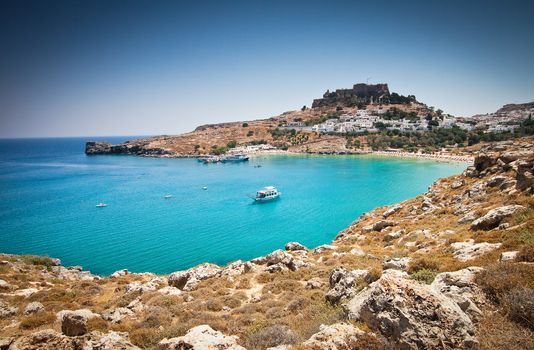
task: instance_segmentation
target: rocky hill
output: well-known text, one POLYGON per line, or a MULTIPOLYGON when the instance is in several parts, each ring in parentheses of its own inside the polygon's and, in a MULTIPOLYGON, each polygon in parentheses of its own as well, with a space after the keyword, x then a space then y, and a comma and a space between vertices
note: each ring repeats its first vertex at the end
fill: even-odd
POLYGON ((365 137, 359 143, 361 147, 355 147, 349 144, 344 136, 326 135, 296 127, 296 134, 291 132, 287 125, 314 125, 330 118, 336 118, 343 114, 354 113, 359 109, 378 107, 386 109, 393 108, 407 112, 412 112, 422 115, 426 115, 433 112, 423 104, 416 101, 414 96, 405 97, 389 91, 387 84, 370 85, 364 84, 355 84, 352 89, 342 89, 331 92, 327 91, 322 99, 316 99, 313 103, 313 108, 302 108, 302 110, 286 112, 280 115, 265 119, 249 121, 202 125, 191 132, 179 135, 167 136, 158 136, 146 139, 134 140, 116 145, 106 142, 87 142, 85 151, 87 155, 104 154, 126 154, 148 156, 171 157, 183 157, 196 156, 216 153, 226 149, 229 144, 246 145, 262 143, 268 143, 278 148, 295 152, 322 153, 360 153, 366 151, 365 137))
POLYGON ((339 234, 332 244, 309 249, 295 242, 288 243, 285 248, 249 261, 237 261, 223 267, 207 263, 165 276, 121 270, 107 277, 97 276, 76 267, 63 267, 58 260, 43 257, 4 255, 0 256, 0 349, 268 349, 333 349, 534 349, 534 138, 474 146, 471 151, 476 153, 475 162, 460 175, 438 180, 422 195, 391 206, 379 208, 363 215, 339 234))

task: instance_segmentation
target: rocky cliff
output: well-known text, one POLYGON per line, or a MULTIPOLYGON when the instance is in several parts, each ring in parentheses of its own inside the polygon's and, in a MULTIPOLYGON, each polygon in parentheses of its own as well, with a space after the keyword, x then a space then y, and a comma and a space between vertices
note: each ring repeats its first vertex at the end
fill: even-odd
POLYGON ((120 270, 107 277, 93 275, 79 267, 63 267, 58 260, 43 257, 0 255, 0 349, 280 349, 534 349, 534 343, 534 138, 477 146, 475 162, 460 175, 438 180, 422 195, 397 204, 376 209, 363 215, 339 234, 332 244, 310 249, 296 242, 287 243, 286 248, 249 261, 237 261, 223 267, 208 263, 164 276, 120 270))

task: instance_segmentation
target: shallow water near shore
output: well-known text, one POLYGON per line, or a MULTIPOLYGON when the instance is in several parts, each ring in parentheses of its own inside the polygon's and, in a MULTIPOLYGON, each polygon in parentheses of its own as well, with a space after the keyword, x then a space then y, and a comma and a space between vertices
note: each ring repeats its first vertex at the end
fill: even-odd
MULTIPOLYGON (((286 242, 298 241, 312 248, 332 241, 337 233, 363 213, 379 206, 395 203, 423 193, 432 182, 441 177, 459 173, 465 168, 465 164, 394 158, 351 156, 292 156, 275 155, 254 157, 248 163, 203 165, 194 159, 163 159, 126 156, 85 156, 83 152, 85 138, 0 140, 0 252, 19 254, 39 254, 60 258, 64 265, 80 265, 96 274, 108 274, 123 267, 136 272, 166 273, 191 267, 202 262, 211 262, 223 265, 237 259, 250 259, 283 247, 286 242), (247 195, 266 185, 276 185, 283 194, 279 200, 256 205, 247 195), (100 201, 109 204, 104 208, 95 207, 100 201), (165 199, 164 194, 172 194, 172 198, 165 199)), ((108 138, 111 142, 120 142, 127 138, 108 138)))

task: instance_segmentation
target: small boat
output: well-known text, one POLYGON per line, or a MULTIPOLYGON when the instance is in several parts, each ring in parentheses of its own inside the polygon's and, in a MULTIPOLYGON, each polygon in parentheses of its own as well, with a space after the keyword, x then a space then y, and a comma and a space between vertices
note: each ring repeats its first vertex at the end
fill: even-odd
POLYGON ((220 157, 216 156, 212 156, 208 157, 204 157, 201 161, 205 164, 213 163, 217 163, 217 162, 221 161, 220 157))
POLYGON ((107 204, 103 203, 100 203, 95 206, 100 208, 103 207, 107 207, 107 204))
POLYGON ((164 195, 164 198, 167 199, 172 198, 172 194, 168 194, 164 195))
POLYGON ((279 198, 282 193, 277 190, 274 186, 269 186, 257 191, 254 200, 258 202, 261 202, 273 200, 279 198))
POLYGON ((202 188, 203 190, 207 190, 209 188, 207 186, 203 186, 202 188))
POLYGON ((255 168, 260 168, 263 166, 259 164, 257 165, 252 166, 255 168))
POLYGON ((245 154, 234 154, 232 155, 228 155, 224 157, 223 157, 219 160, 224 163, 225 162, 241 162, 248 161, 250 157, 245 154))

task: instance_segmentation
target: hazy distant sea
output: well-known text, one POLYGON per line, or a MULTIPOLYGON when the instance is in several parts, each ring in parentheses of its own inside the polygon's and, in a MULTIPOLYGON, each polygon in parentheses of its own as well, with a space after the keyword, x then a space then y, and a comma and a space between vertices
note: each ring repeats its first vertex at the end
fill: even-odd
MULTIPOLYGON (((221 264, 238 259, 250 259, 283 247, 286 242, 298 241, 312 248, 331 241, 339 231, 346 227, 362 213, 378 206, 395 203, 422 193, 435 179, 462 172, 466 165, 430 161, 348 156, 272 156, 256 158, 247 163, 204 165, 193 159, 161 159, 126 156, 85 156, 84 151, 85 138, 0 140, 0 252, 22 254, 42 254, 59 258, 67 265, 80 265, 97 274, 108 274, 123 267, 136 272, 146 271, 165 273, 187 268, 206 261, 221 264), (266 185, 276 185, 284 195, 276 202, 255 205, 247 195, 266 185), (107 208, 95 208, 99 202, 108 203, 107 208), (169 199, 163 199, 166 193, 174 195, 169 199)), ((126 138, 105 138, 113 142, 120 142, 126 138)))

